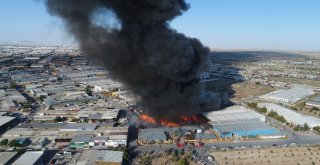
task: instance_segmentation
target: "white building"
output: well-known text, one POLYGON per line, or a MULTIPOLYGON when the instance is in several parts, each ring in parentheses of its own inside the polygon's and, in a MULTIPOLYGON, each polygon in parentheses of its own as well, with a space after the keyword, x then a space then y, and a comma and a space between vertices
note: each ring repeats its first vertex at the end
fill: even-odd
POLYGON ((246 108, 242 106, 233 106, 217 111, 206 112, 202 114, 204 115, 207 119, 209 119, 211 124, 232 124, 239 123, 258 122, 264 122, 265 120, 265 116, 258 113, 252 110, 246 108))
POLYGON ((269 93, 260 97, 264 99, 272 100, 287 103, 294 103, 298 101, 314 94, 316 93, 313 91, 313 87, 299 85, 295 85, 290 89, 279 90, 274 92, 269 93))
POLYGON ((285 118, 288 122, 298 125, 303 125, 306 123, 312 128, 316 126, 320 126, 320 119, 312 116, 304 115, 292 110, 282 106, 271 103, 260 103, 259 102, 258 107, 265 107, 269 110, 267 111, 274 111, 285 118))
POLYGON ((43 154, 43 151, 28 151, 30 152, 26 152, 17 159, 12 165, 32 165, 43 164, 41 158, 43 154))

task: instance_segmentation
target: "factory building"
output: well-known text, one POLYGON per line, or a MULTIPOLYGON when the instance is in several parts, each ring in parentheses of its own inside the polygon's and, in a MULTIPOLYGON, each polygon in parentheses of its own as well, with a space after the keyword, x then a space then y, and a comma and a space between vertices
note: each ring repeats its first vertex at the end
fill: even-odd
POLYGON ((320 126, 320 119, 312 116, 304 115, 290 109, 286 108, 282 106, 271 103, 259 103, 258 106, 261 107, 265 107, 270 111, 272 110, 278 113, 279 115, 284 116, 285 119, 290 123, 297 125, 303 125, 306 123, 312 128, 318 126, 320 126))
POLYGON ((17 156, 17 152, 0 152, 0 165, 8 165, 12 164, 12 163, 17 156))
POLYGON ((15 117, 4 116, 0 116, 0 132, 4 131, 5 130, 14 123, 15 119, 15 117))
POLYGON ((122 151, 101 150, 85 150, 80 154, 71 159, 70 165, 94 165, 92 164, 101 165, 122 165, 123 153, 122 151))
POLYGON ((307 102, 306 103, 307 106, 320 108, 320 96, 318 96, 312 99, 307 102))
POLYGON ((265 122, 265 116, 258 113, 252 110, 246 108, 242 106, 231 106, 219 111, 206 112, 202 114, 206 117, 206 118, 210 120, 210 124, 214 125, 221 124, 229 124, 244 123, 261 122, 265 122))
POLYGON ((42 160, 43 151, 28 151, 30 152, 26 152, 19 157, 12 165, 39 165, 43 164, 43 158, 42 160))
POLYGON ((75 131, 73 132, 80 131, 93 131, 97 128, 98 124, 96 123, 68 123, 68 124, 61 128, 60 131, 67 131, 71 132, 75 131))
POLYGON ((222 138, 226 138, 224 137, 230 138, 234 136, 241 137, 257 137, 263 135, 274 135, 278 133, 276 129, 263 122, 253 122, 251 123, 245 123, 237 124, 239 123, 230 124, 214 125, 213 128, 214 129, 219 132, 222 138))
POLYGON ((168 139, 166 135, 165 134, 165 130, 162 128, 152 128, 148 129, 141 129, 139 134, 139 138, 138 142, 142 144, 155 143, 162 143, 167 141, 168 139))
POLYGON ((264 99, 272 100, 280 102, 289 103, 294 103, 298 101, 314 94, 316 93, 313 91, 313 87, 299 85, 295 85, 290 89, 279 90, 274 92, 269 93, 260 97, 264 99))
POLYGON ((238 137, 251 137, 268 136, 272 137, 282 135, 278 130, 265 123, 265 116, 258 113, 252 110, 246 108, 242 106, 236 106, 231 106, 219 111, 206 112, 202 114, 211 122, 209 122, 212 126, 213 130, 219 133, 220 137, 225 138, 230 138, 235 136, 238 137))

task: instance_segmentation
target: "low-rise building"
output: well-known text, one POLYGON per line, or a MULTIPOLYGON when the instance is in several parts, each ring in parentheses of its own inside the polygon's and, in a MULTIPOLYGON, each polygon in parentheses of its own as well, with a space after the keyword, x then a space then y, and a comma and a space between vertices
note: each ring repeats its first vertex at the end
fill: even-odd
POLYGON ((102 150, 86 150, 80 155, 82 156, 78 156, 77 159, 73 159, 73 162, 71 163, 78 165, 95 165, 93 164, 102 165, 120 165, 122 164, 123 156, 123 152, 121 151, 102 150), (75 162, 77 163, 74 163, 75 162))
POLYGON ((0 152, 0 165, 8 165, 12 164, 12 161, 13 163, 15 157, 17 156, 17 152, 0 152))
POLYGON ((74 137, 73 137, 71 141, 70 142, 69 148, 87 148, 89 147, 89 143, 91 140, 92 136, 84 135, 78 135, 74 137))
POLYGON ((64 127, 59 130, 62 131, 71 131, 69 132, 78 131, 93 131, 97 128, 98 124, 96 123, 68 123, 68 124, 64 126, 64 127))
POLYGON ((42 160, 43 151, 28 151, 26 152, 19 157, 12 165, 39 165, 43 164, 43 158, 42 160))

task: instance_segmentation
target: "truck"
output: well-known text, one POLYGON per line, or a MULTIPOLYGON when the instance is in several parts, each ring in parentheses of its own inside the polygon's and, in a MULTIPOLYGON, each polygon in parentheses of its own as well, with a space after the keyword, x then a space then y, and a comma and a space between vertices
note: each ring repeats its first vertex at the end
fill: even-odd
POLYGON ((196 147, 203 147, 204 145, 204 143, 202 142, 197 142, 193 143, 193 146, 196 147))

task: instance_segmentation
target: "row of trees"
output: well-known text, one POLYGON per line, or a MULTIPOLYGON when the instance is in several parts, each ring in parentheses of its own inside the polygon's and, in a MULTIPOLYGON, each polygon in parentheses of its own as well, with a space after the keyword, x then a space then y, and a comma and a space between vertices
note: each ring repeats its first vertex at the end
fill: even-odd
POLYGON ((0 141, 0 146, 4 146, 15 147, 21 147, 23 146, 14 139, 10 141, 7 139, 2 139, 4 140, 0 141))
POLYGON ((268 111, 266 107, 258 107, 256 102, 250 102, 252 103, 248 103, 247 106, 251 108, 256 110, 258 112, 264 114, 266 114, 268 115, 266 116, 271 117, 277 120, 282 123, 286 123, 287 122, 285 118, 277 113, 278 112, 272 111, 271 110, 268 114, 267 113, 268 111))
POLYGON ((316 132, 320 133, 320 126, 315 126, 317 127, 313 127, 313 130, 318 131, 316 132))
POLYGON ((258 107, 256 102, 250 102, 252 103, 248 103, 247 106, 251 108, 256 110, 256 111, 260 113, 265 114, 267 113, 267 108, 265 107, 261 107, 263 108, 258 107))
POLYGON ((309 131, 310 129, 310 128, 306 122, 303 126, 299 125, 298 125, 294 127, 294 131, 309 131))
POLYGON ((272 111, 271 111, 266 115, 269 117, 271 117, 277 120, 282 123, 286 123, 287 122, 285 118, 277 113, 278 112, 272 111))

